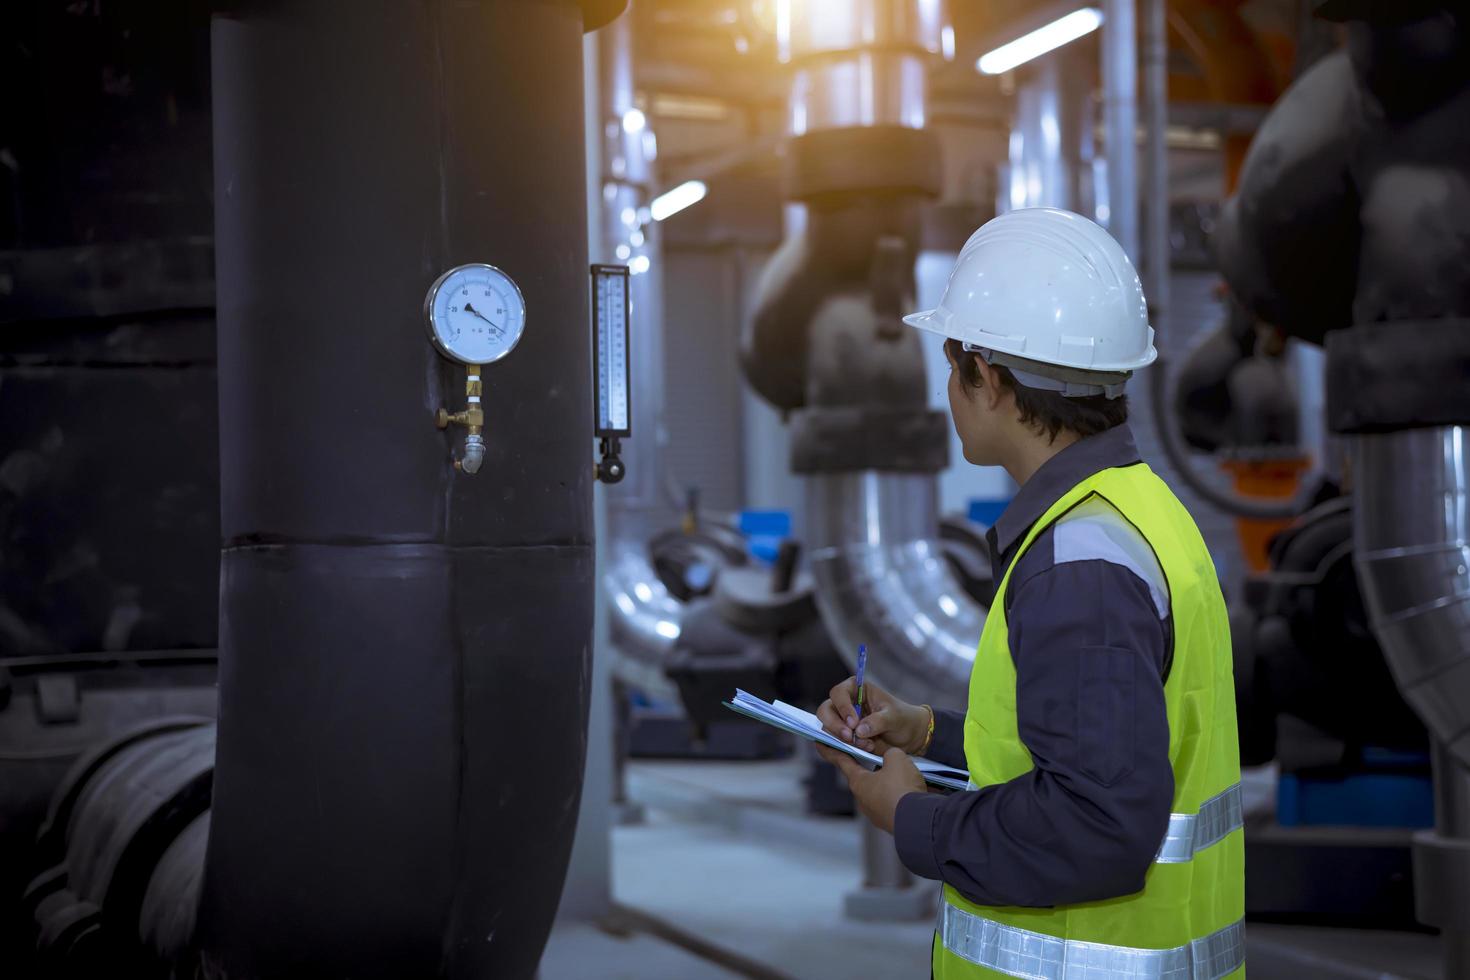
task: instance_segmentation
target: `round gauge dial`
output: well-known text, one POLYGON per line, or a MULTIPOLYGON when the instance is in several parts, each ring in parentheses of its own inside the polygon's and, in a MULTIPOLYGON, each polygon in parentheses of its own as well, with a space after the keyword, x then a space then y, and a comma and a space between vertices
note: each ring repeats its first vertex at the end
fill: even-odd
POLYGON ((513 280, 501 270, 488 264, 466 264, 447 271, 431 287, 425 303, 426 318, 435 345, 443 354, 462 363, 483 365, 496 362, 512 351, 524 332, 526 314, 523 296, 513 280))

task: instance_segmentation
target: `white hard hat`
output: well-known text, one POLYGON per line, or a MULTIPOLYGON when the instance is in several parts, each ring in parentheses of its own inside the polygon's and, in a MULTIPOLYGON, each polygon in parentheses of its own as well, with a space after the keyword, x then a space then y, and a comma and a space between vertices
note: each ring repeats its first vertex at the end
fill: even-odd
MULTIPOLYGON (((973 234, 962 249, 938 308, 905 316, 905 323, 961 342, 1010 367, 1030 367, 1031 373, 1066 381, 1065 385, 1040 384, 1073 395, 1119 391, 1128 374, 1153 362, 1157 356, 1140 279, 1122 248, 1104 229, 1081 215, 1051 207, 1010 211, 987 222, 973 234)), ((1017 380, 1026 385, 1034 379, 1017 372, 1017 380)))

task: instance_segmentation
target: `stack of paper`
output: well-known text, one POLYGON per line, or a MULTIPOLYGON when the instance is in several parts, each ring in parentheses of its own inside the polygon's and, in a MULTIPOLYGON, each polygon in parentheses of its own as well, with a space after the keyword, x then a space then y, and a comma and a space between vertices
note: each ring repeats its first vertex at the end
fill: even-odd
MULTIPOLYGON (((780 701, 769 703, 738 688, 734 699, 723 703, 729 708, 748 717, 784 730, 803 738, 839 750, 876 768, 882 765, 882 757, 842 741, 825 731, 817 717, 813 714, 780 701)), ((912 758, 927 783, 953 790, 965 790, 968 785, 968 773, 921 758, 912 758)))

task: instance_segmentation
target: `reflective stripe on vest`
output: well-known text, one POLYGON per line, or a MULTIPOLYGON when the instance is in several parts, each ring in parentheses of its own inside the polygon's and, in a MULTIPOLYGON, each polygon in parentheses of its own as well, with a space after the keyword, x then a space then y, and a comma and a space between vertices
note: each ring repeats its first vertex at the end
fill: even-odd
MULTIPOLYGON (((1195 854, 1221 841, 1232 832, 1244 828, 1241 785, 1237 783, 1203 803, 1197 814, 1171 813, 1167 832, 1155 858, 1156 863, 1186 863, 1192 860, 1195 854)), ((968 791, 979 789, 971 780, 967 786, 968 791)))
POLYGON ((1036 980, 1219 980, 1243 966, 1245 959, 1243 920, 1183 946, 1160 950, 1067 940, 996 922, 944 903, 941 907, 938 929, 944 948, 971 963, 1006 975, 1036 980))
POLYGON ((1156 863, 1185 863, 1191 861, 1194 854, 1224 839, 1228 834, 1243 827, 1241 785, 1236 783, 1219 794, 1205 801, 1197 814, 1171 814, 1167 832, 1155 859, 1156 863))

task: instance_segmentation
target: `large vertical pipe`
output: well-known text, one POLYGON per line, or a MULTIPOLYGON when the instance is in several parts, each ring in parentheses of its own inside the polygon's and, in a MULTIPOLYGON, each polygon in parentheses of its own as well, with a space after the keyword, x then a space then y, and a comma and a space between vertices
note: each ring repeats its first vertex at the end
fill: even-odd
POLYGON ((1089 214, 1095 207, 1083 172, 1089 171, 1093 161, 1092 67, 1076 49, 1065 48, 1045 55, 1022 69, 1022 79, 1016 90, 1015 111, 1010 142, 1010 207, 1055 207, 1089 214))
POLYGON ((601 163, 603 190, 602 238, 597 247, 595 261, 629 263, 633 273, 630 284, 633 312, 630 342, 633 376, 632 437, 624 453, 628 466, 626 479, 609 490, 610 507, 621 514, 665 508, 664 478, 658 445, 663 413, 662 266, 658 224, 650 219, 647 208, 654 194, 656 141, 646 115, 636 105, 634 58, 638 12, 633 2, 625 14, 597 33, 599 82, 603 132, 601 163))
POLYGON ((647 543, 652 534, 664 528, 669 514, 660 440, 663 427, 663 359, 662 258, 658 225, 647 213, 654 189, 656 142, 645 114, 636 107, 634 66, 636 7, 632 4, 623 16, 597 33, 601 126, 602 233, 597 246, 597 261, 629 263, 632 316, 630 325, 632 437, 626 445, 627 478, 606 489, 609 537, 601 580, 603 593, 609 602, 611 636, 619 657, 615 666, 619 679, 642 689, 673 697, 676 690, 663 674, 663 665, 680 633, 684 607, 663 584, 650 563, 647 543))
POLYGON ((233 977, 528 977, 534 970, 556 906, 579 803, 592 611, 591 470, 580 10, 574 0, 451 0, 365 4, 351 0, 237 0, 215 18, 213 45, 222 492, 221 668, 218 767, 201 915, 210 975, 233 977), (486 463, 474 477, 454 473, 449 452, 463 435, 434 428, 435 409, 463 406, 464 370, 433 353, 421 319, 424 292, 443 269, 464 262, 496 263, 520 283, 529 319, 520 347, 485 373, 486 463))
MULTIPOLYGON (((577 828, 557 918, 598 922, 607 916, 612 904, 611 878, 610 800, 614 797, 613 775, 615 768, 613 695, 607 602, 597 602, 595 606, 589 716, 587 725, 588 747, 577 828)), ((583 38, 584 93, 584 124, 587 142, 587 193, 588 242, 600 241, 602 223, 600 165, 601 110, 597 34, 590 34, 583 38)), ((596 575, 602 577, 607 554, 607 487, 594 485, 594 519, 600 532, 596 544, 596 575)))
POLYGON ((1106 142, 1109 213, 1107 227, 1133 261, 1138 259, 1137 207, 1136 126, 1137 71, 1134 0, 1106 0, 1102 42, 1102 81, 1106 142))
POLYGON ((1167 65, 1166 0, 1144 0, 1144 118, 1146 138, 1147 186, 1145 213, 1145 292, 1149 302, 1151 321, 1156 330, 1163 331, 1170 303, 1169 210, 1169 184, 1166 139, 1167 115, 1167 65))

